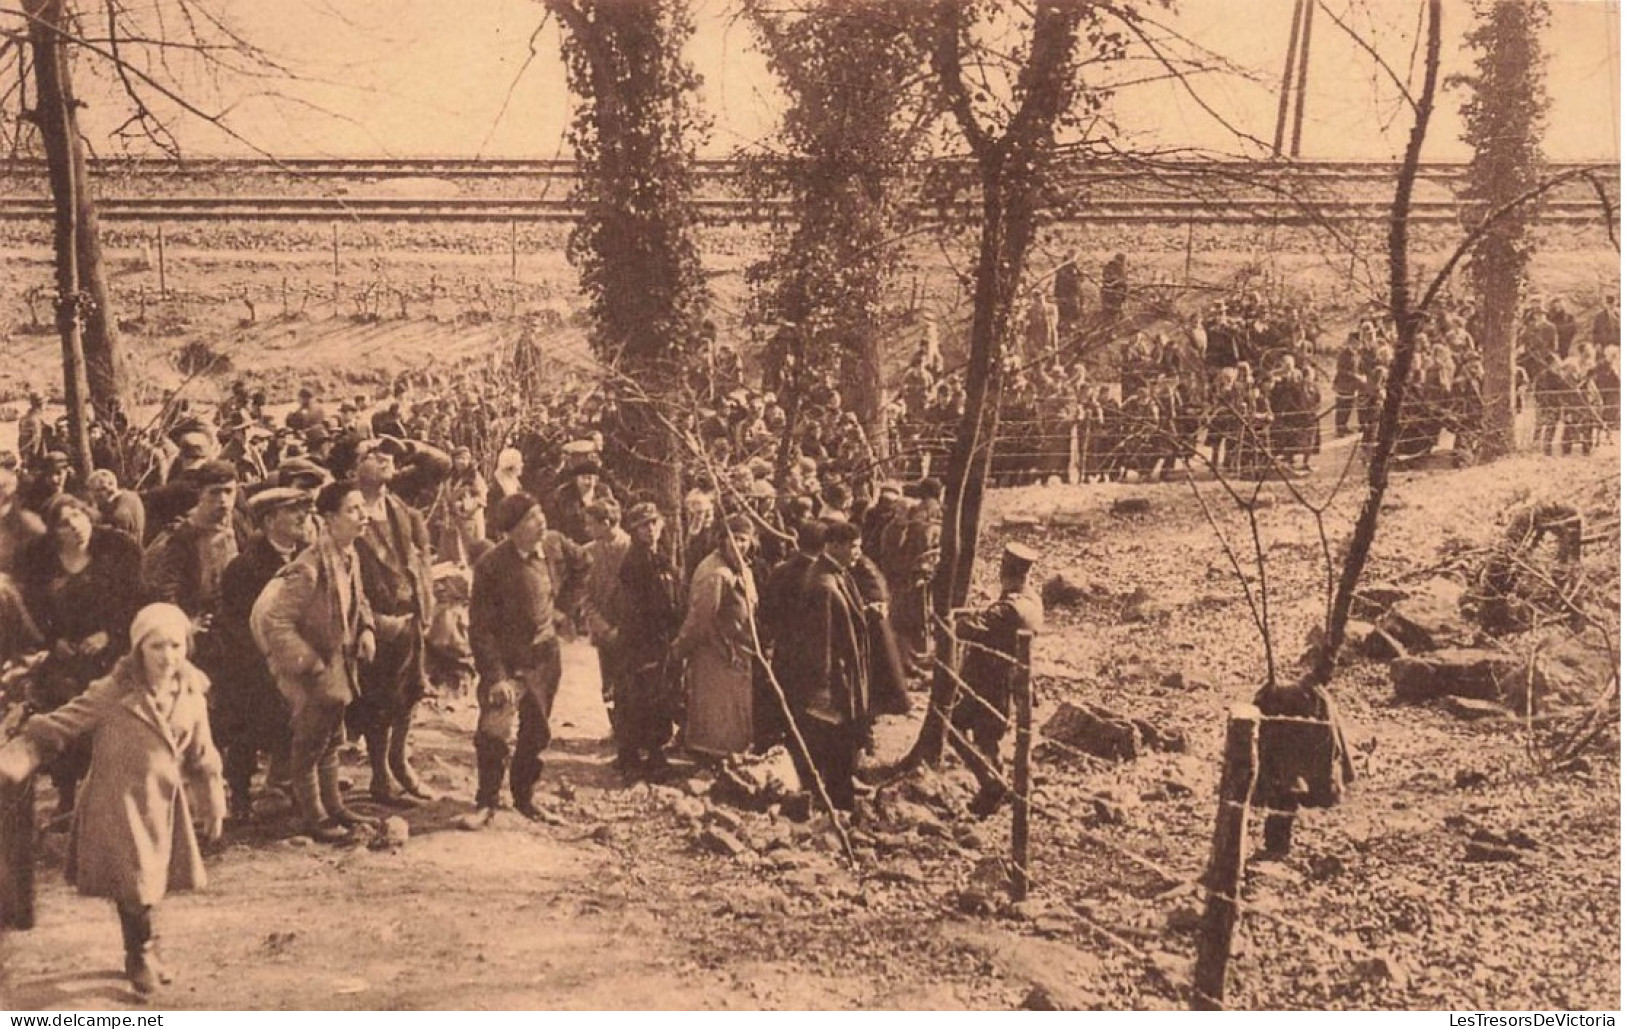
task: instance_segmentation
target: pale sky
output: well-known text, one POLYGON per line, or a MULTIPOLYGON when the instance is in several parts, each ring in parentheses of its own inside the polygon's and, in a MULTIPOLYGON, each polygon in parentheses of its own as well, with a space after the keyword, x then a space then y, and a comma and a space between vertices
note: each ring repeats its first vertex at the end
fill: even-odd
MULTIPOLYGON (((538 55, 514 85, 544 8, 535 0, 216 0, 241 33, 314 79, 299 83, 221 84, 220 96, 238 100, 231 123, 256 145, 284 156, 387 157, 568 157, 562 138, 570 106, 553 25, 537 37, 538 55), (271 88, 291 94, 299 103, 249 94, 271 88), (511 86, 512 100, 498 117, 511 86)), ((1554 18, 1546 44, 1552 102, 1546 152, 1553 161, 1619 160, 1620 30, 1618 0, 1550 0, 1554 18)), ((1203 100, 1244 131, 1267 141, 1273 134, 1277 88, 1290 27, 1291 0, 1183 0, 1167 23, 1251 74, 1211 74, 1192 80, 1203 100)), ((1385 160, 1399 156, 1408 127, 1391 85, 1375 74, 1372 63, 1322 11, 1314 24, 1303 154, 1309 160, 1385 160)), ((716 121, 707 156, 727 156, 770 136, 778 101, 771 77, 753 48, 753 34, 730 0, 696 0, 697 33, 690 54, 705 80, 703 101, 716 121)), ((1116 119, 1134 140, 1239 153, 1243 145, 1176 86, 1159 84, 1127 89, 1115 104, 1116 119)), ((1385 42, 1380 48, 1402 75, 1409 69, 1418 0, 1332 0, 1333 11, 1354 7, 1353 26, 1385 42)), ((1446 162, 1467 156, 1459 138, 1458 93, 1444 95, 1424 158, 1446 162)), ((1460 43, 1472 20, 1469 0, 1445 0, 1445 74, 1470 67, 1460 43)), ((205 126, 181 129, 182 144, 195 155, 245 152, 242 145, 205 126)), ((110 106, 96 101, 94 80, 80 83, 92 103, 87 130, 106 129, 110 106)))

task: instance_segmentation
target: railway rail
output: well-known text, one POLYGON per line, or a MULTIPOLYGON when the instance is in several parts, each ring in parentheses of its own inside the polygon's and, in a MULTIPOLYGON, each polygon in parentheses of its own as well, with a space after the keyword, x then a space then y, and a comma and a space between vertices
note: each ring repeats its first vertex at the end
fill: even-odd
MULTIPOLYGON (((571 200, 542 198, 252 197, 187 196, 183 197, 111 197, 98 200, 98 217, 109 223, 174 222, 299 222, 354 221, 406 223, 566 223, 575 220, 582 208, 571 200)), ((1059 221, 1095 224, 1159 224, 1182 225, 1244 224, 1285 226, 1380 221, 1388 217, 1387 203, 1352 200, 1294 201, 1260 199, 1190 200, 1156 199, 1094 199, 1056 216, 1059 221)), ((789 201, 754 201, 725 198, 697 198, 694 203, 702 220, 714 223, 762 221, 793 214, 789 201)), ((1605 211, 1597 200, 1560 199, 1548 202, 1543 209, 1543 221, 1570 224, 1595 222, 1605 211)), ((52 216, 52 205, 46 198, 0 196, 0 222, 47 222, 52 216)), ((1423 201, 1413 203, 1413 218, 1422 223, 1458 223, 1462 206, 1454 201, 1423 201)), ((922 205, 918 213, 928 218, 938 209, 922 205)), ((974 217, 974 206, 962 207, 967 218, 974 217)))
MULTIPOLYGON (((553 183, 570 184, 579 174, 573 161, 436 159, 346 160, 296 158, 284 160, 206 159, 179 162, 139 159, 93 161, 92 174, 100 184, 99 215, 111 223, 249 221, 274 222, 358 221, 405 223, 566 223, 578 217, 581 207, 553 183), (479 182, 508 180, 512 192, 503 195, 413 196, 415 179, 479 182), (405 195, 368 196, 368 188, 393 182, 405 195), (541 196, 524 194, 524 185, 547 182, 541 196), (312 193, 281 192, 301 180, 312 193)), ((1392 181, 1396 167, 1386 163, 1324 162, 1260 164, 1194 161, 1148 167, 1119 162, 1079 165, 1073 181, 1078 203, 1055 217, 1074 224, 1293 225, 1382 221, 1388 212, 1385 184, 1392 181)), ((752 198, 736 192, 743 166, 730 160, 699 163, 700 194, 694 202, 702 220, 712 223, 757 222, 792 214, 788 201, 752 198)), ((33 160, 0 161, 0 222, 34 222, 52 217, 43 165, 33 160)), ((1467 170, 1464 164, 1424 164, 1413 212, 1420 223, 1457 223, 1462 209, 1453 196, 1467 170)), ((1577 224, 1596 221, 1605 211, 1588 184, 1577 182, 1548 198, 1543 217, 1548 223, 1577 224)), ((1618 196, 1619 167, 1604 165, 1561 165, 1551 172, 1590 168, 1599 174, 1612 198, 1618 196)), ((919 213, 927 217, 940 209, 921 202, 919 213)), ((967 218, 975 216, 974 205, 961 207, 967 218)))

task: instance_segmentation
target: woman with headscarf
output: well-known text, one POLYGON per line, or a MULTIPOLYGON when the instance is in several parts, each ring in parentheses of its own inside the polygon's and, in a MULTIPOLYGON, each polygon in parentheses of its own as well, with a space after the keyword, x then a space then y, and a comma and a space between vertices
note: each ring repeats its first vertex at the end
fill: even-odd
MULTIPOLYGON (((58 498, 46 512, 47 534, 34 540, 20 557, 16 575, 26 604, 50 654, 36 672, 30 698, 38 711, 51 712, 79 696, 93 681, 107 675, 126 648, 126 637, 137 608, 143 555, 138 544, 124 533, 96 526, 96 513, 87 502, 69 494, 58 498)), ((58 814, 73 810, 77 787, 89 764, 90 752, 86 745, 68 746, 50 765, 49 772, 58 793, 58 814)))
POLYGON ((168 892, 204 889, 207 879, 193 823, 195 816, 212 842, 221 835, 225 806, 221 761, 212 739, 206 704, 208 679, 186 658, 192 629, 185 612, 169 604, 152 604, 136 614, 128 632, 129 652, 81 695, 55 712, 30 718, 17 738, 0 749, 0 782, 21 782, 45 761, 79 739, 91 739, 92 755, 82 803, 76 809, 66 862, 67 879, 84 895, 108 898, 116 904, 124 936, 126 975, 139 993, 148 994, 172 979, 160 961, 152 915, 168 892))
MULTIPOLYGON (((500 451, 486 502, 485 510, 494 512, 504 498, 525 491, 521 480, 524 469, 523 457, 516 448, 506 447, 500 451)), ((500 534, 488 523, 486 536, 494 542, 500 542, 500 534)))
POLYGON ((720 757, 749 750, 753 734, 752 684, 755 649, 753 625, 758 599, 749 556, 755 542, 755 530, 747 514, 734 514, 727 519, 716 548, 697 565, 689 591, 687 616, 672 646, 673 656, 688 663, 685 741, 689 749, 706 757, 720 757))

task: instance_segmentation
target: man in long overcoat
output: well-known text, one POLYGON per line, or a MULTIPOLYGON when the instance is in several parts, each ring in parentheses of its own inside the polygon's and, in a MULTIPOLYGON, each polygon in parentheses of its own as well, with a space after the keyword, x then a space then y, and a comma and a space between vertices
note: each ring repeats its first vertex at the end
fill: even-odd
POLYGON ((619 583, 612 602, 622 670, 615 697, 617 765, 627 775, 657 777, 667 766, 664 748, 671 738, 675 716, 676 681, 670 648, 683 620, 679 598, 681 575, 673 561, 659 548, 665 521, 653 503, 634 504, 624 521, 634 543, 621 564, 619 583))
POLYGON ((867 638, 861 604, 846 570, 858 553, 860 530, 849 522, 834 521, 825 523, 823 551, 809 569, 801 591, 802 604, 797 630, 783 635, 777 642, 776 669, 780 667, 793 718, 808 748, 812 768, 822 780, 832 803, 838 808, 850 810, 854 799, 854 776, 859 748, 863 745, 870 719, 867 638))
POLYGON ((270 760, 269 780, 286 776, 291 734, 289 710, 251 633, 250 620, 253 606, 266 585, 309 543, 312 494, 298 489, 275 487, 258 492, 250 502, 251 511, 262 527, 245 548, 226 568, 220 584, 221 601, 213 627, 219 654, 219 672, 214 681, 212 717, 216 738, 223 752, 232 821, 240 824, 252 820, 251 781, 261 754, 270 760))

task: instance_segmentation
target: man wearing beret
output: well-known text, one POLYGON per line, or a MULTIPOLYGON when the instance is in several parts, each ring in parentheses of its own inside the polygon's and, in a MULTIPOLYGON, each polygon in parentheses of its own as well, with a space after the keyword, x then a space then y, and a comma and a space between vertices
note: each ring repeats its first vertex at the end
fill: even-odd
POLYGON ((291 731, 289 710, 250 631, 251 610, 264 588, 311 540, 312 494, 300 489, 273 487, 258 492, 249 502, 250 512, 260 529, 222 574, 220 607, 213 626, 219 653, 219 675, 215 677, 211 717, 217 743, 222 749, 231 820, 240 825, 252 820, 251 783, 260 755, 270 759, 269 780, 287 776, 291 731))
POLYGON ((348 711, 351 727, 365 738, 372 771, 371 796, 381 804, 406 807, 429 798, 409 764, 409 735, 414 711, 426 688, 425 647, 427 629, 435 617, 430 538, 424 516, 402 499, 401 492, 436 487, 451 471, 451 460, 444 452, 420 442, 384 437, 365 441, 358 455, 354 478, 362 494, 369 521, 356 547, 361 559, 363 586, 376 619, 378 652, 374 661, 361 669, 362 696, 348 711))
POLYGON ((955 750, 979 780, 980 790, 970 807, 972 813, 983 817, 992 813, 1006 800, 1007 791, 1001 781, 1000 744, 1006 732, 1011 709, 1011 687, 1016 671, 1018 632, 1039 633, 1043 620, 1042 600, 1028 587, 1029 573, 1038 555, 1031 548, 1012 542, 1005 547, 1000 566, 1001 597, 983 611, 960 618, 955 631, 964 651, 959 674, 971 694, 961 696, 954 710, 949 738, 955 750))
POLYGON ((502 779, 509 778, 515 811, 532 820, 542 817, 534 802, 534 791, 543 767, 541 755, 552 739, 549 722, 562 671, 558 628, 564 608, 581 586, 586 569, 584 553, 548 526, 547 517, 532 494, 521 492, 502 498, 492 515, 493 528, 505 538, 475 563, 469 611, 469 641, 479 676, 478 697, 480 715, 475 735, 478 782, 475 813, 458 824, 470 830, 487 826, 501 804, 502 779))

